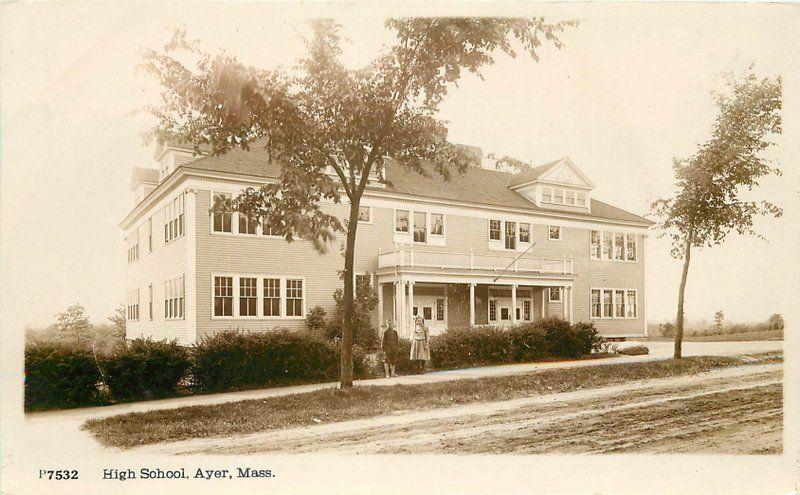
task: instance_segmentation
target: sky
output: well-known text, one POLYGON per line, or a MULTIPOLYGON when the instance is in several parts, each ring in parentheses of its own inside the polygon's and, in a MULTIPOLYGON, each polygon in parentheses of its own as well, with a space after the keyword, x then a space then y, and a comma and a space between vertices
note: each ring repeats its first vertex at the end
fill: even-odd
MULTIPOLYGON (((16 329, 53 323, 55 314, 78 301, 99 324, 124 300, 125 245, 119 223, 134 204, 128 184, 133 166, 155 166, 152 146, 145 146, 141 136, 153 123, 143 107, 159 103, 156 82, 136 69, 143 48, 162 48, 175 28, 183 28, 210 50, 224 49, 247 63, 262 67, 289 66, 303 53, 302 36, 308 33, 306 18, 333 16, 344 26, 346 63, 354 68, 366 64, 393 36, 382 25, 388 15, 417 15, 544 15, 548 20, 581 19, 580 25, 562 34, 563 49, 543 48, 539 63, 521 55, 513 59, 500 55, 482 79, 469 75, 450 91, 439 114, 449 122, 450 140, 479 146, 487 153, 506 154, 537 164, 568 155, 596 185, 593 197, 643 215, 654 200, 672 193, 672 158, 689 156, 708 136, 716 111, 709 90, 719 87, 721 71, 743 72, 753 62, 758 75, 782 75, 785 79, 786 132, 775 156, 788 164, 798 142, 785 137, 795 126, 796 106, 787 98, 797 94, 797 59, 794 35, 800 9, 787 5, 605 4, 506 4, 502 6, 440 4, 416 5, 412 11, 397 4, 290 4, 208 3, 176 4, 168 3, 19 3, 0 6, 0 129, 2 133, 2 236, 0 243, 3 327, 16 329)), ((788 309, 798 275, 795 257, 798 219, 797 168, 788 168, 783 178, 764 181, 758 193, 785 207, 784 218, 759 220, 755 228, 770 241, 732 236, 724 245, 699 251, 693 258, 687 289, 687 317, 708 320, 721 308, 730 321, 755 321, 788 309)), ((647 317, 653 321, 674 318, 681 263, 669 257, 669 242, 651 233, 647 245, 647 317)))

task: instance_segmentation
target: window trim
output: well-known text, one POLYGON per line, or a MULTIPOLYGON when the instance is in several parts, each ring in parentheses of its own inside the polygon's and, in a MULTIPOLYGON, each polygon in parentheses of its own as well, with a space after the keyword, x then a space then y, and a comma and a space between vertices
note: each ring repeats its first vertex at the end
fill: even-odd
POLYGON ((552 287, 548 287, 548 295, 547 302, 550 303, 563 303, 563 289, 559 286, 556 286, 552 287), (553 299, 553 288, 558 289, 558 297, 557 299, 553 299))
POLYGON ((589 290, 589 317, 593 320, 638 320, 641 313, 639 307, 641 299, 638 293, 642 292, 638 289, 627 287, 591 287, 589 290), (592 311, 592 291, 600 291, 600 299, 599 303, 600 313, 600 317, 593 316, 592 311), (603 295, 604 291, 611 291, 612 295, 611 306, 611 316, 604 316, 604 311, 605 307, 603 295), (623 294, 622 317, 614 316, 617 304, 617 291, 621 291, 623 294), (633 292, 635 300, 634 312, 634 316, 627 316, 628 310, 627 299, 629 292, 633 292))
POLYGON ((308 287, 306 277, 301 275, 268 273, 260 272, 212 272, 210 276, 211 285, 210 304, 211 320, 240 320, 244 321, 255 320, 304 320, 307 314, 308 302, 308 287), (214 277, 232 277, 233 289, 232 316, 214 316, 214 277), (256 291, 257 295, 256 316, 241 316, 239 311, 240 289, 240 278, 256 278, 256 291), (280 279, 280 316, 265 316, 263 311, 264 289, 264 279, 280 279), (303 288, 302 305, 302 316, 287 316, 286 305, 286 283, 287 279, 301 280, 303 288))
MULTIPOLYGON (((363 220, 358 219, 356 223, 365 224, 373 224, 373 209, 372 205, 365 205, 361 204, 360 206, 359 204, 359 210, 362 208, 367 208, 368 210, 368 215, 369 219, 365 221, 363 220)), ((359 213, 360 215, 360 210, 359 213)))

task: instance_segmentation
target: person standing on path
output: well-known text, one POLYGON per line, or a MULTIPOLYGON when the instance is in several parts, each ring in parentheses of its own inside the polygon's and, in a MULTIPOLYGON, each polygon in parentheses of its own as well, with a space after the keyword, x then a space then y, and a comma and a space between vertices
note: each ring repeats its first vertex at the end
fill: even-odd
POLYGON ((385 323, 386 328, 382 335, 382 339, 381 346, 384 353, 384 359, 385 373, 387 378, 396 376, 396 365, 398 357, 399 338, 394 326, 393 320, 389 319, 385 323))
POLYGON ((410 355, 410 360, 415 363, 419 373, 424 373, 427 361, 430 360, 429 339, 429 332, 424 320, 420 315, 415 320, 415 326, 412 341, 410 355))

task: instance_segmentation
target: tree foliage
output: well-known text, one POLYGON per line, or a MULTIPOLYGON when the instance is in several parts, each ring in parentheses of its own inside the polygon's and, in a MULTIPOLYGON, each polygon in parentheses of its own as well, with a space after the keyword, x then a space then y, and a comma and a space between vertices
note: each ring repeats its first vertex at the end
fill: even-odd
POLYGON ((75 304, 70 306, 63 312, 57 314, 57 329, 61 332, 67 334, 79 334, 87 332, 90 327, 88 315, 85 314, 85 310, 83 306, 79 304, 75 304))
POLYGON ((343 306, 342 386, 350 385, 352 336, 351 325, 353 298, 352 269, 358 209, 363 192, 372 181, 386 182, 385 167, 389 160, 427 177, 433 172, 445 178, 478 162, 474 153, 448 142, 446 122, 436 117, 439 107, 449 88, 467 72, 480 76, 482 67, 492 64, 497 53, 514 56, 520 51, 536 59, 544 41, 561 48, 558 34, 576 22, 547 23, 543 18, 401 18, 385 22, 397 39, 366 66, 352 70, 343 64, 341 27, 329 18, 311 21, 312 35, 306 41, 306 53, 291 70, 254 68, 223 52, 212 56, 179 30, 163 51, 146 51, 143 67, 157 78, 163 88, 161 105, 151 109, 158 121, 150 136, 160 141, 179 141, 216 156, 237 148, 261 147, 267 159, 281 166, 279 179, 215 204, 214 210, 234 210, 266 225, 289 242, 299 238, 309 241, 322 252, 339 231, 346 230, 343 306), (351 211, 344 221, 321 206, 324 201, 337 202, 348 201, 351 211))
POLYGON ((679 290, 675 337, 675 357, 680 358, 684 319, 684 297, 692 249, 720 245, 730 233, 749 234, 762 238, 753 228, 754 218, 761 216, 781 217, 782 209, 769 201, 748 199, 764 177, 782 174, 777 164, 764 153, 774 145, 773 137, 781 132, 781 79, 772 77, 758 78, 752 71, 752 66, 750 72, 742 78, 727 75, 727 90, 716 95, 717 115, 710 138, 690 158, 674 160, 676 190, 673 198, 661 199, 653 203, 652 210, 660 220, 658 226, 662 236, 669 236, 672 241, 671 256, 683 259, 683 268, 679 290))

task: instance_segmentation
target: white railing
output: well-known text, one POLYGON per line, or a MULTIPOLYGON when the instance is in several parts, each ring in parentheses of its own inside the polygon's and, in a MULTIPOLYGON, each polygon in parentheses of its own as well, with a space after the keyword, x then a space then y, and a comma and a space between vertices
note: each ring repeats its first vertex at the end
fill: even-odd
POLYGON ((573 274, 573 262, 571 257, 564 256, 560 259, 551 259, 523 256, 517 259, 516 256, 499 256, 469 253, 424 250, 402 247, 386 253, 379 252, 378 259, 378 268, 397 267, 413 267, 450 268, 499 271, 506 270, 510 272, 527 272, 569 274, 573 274))

